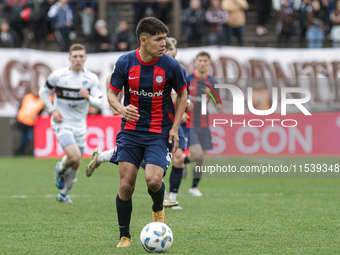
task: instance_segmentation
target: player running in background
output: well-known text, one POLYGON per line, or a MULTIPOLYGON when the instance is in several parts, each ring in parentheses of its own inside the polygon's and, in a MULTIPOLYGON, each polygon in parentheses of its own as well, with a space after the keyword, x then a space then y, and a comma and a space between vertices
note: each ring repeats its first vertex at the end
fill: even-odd
POLYGON ((136 33, 141 48, 121 56, 116 63, 107 93, 109 105, 122 115, 122 127, 116 138, 117 149, 110 161, 118 164, 120 179, 119 192, 116 199, 116 204, 120 234, 120 241, 116 247, 127 247, 131 245, 130 227, 130 221, 132 209, 132 196, 139 167, 144 157, 146 163, 145 172, 145 178, 149 193, 153 201, 152 210, 153 221, 165 222, 163 202, 164 196, 164 184, 162 179, 171 161, 170 147, 173 142, 172 154, 176 152, 179 143, 178 130, 187 101, 186 81, 179 62, 165 54, 165 39, 169 29, 162 22, 155 18, 144 18, 137 24, 136 33), (175 115, 172 114, 174 106, 168 107, 172 88, 178 93, 175 115), (124 105, 121 104, 117 96, 124 86, 124 105))
MULTIPOLYGON (((177 198, 178 192, 182 178, 183 172, 184 157, 185 145, 186 147, 184 133, 180 125, 178 132, 179 132, 179 148, 173 156, 173 163, 170 178, 169 200, 165 198, 167 197, 165 194, 164 205, 167 206, 172 207, 175 209, 183 209, 180 207, 173 207, 175 201, 177 204, 177 198)), ((177 43, 177 39, 170 37, 166 39, 166 46, 167 52, 165 53, 171 57, 175 58, 177 54, 177 48, 176 50, 177 43)), ((171 95, 173 103, 174 101, 175 103, 177 96, 176 92, 171 95)), ((190 100, 187 100, 187 109, 190 102, 190 100)), ((185 72, 184 67, 182 72, 186 73, 185 72)))
MULTIPOLYGON (((178 190, 181 182, 183 170, 184 157, 183 153, 185 149, 185 138, 181 126, 178 131, 179 137, 179 148, 176 152, 172 159, 173 163, 172 169, 170 177, 170 197, 165 192, 163 204, 166 207, 171 207, 174 209, 183 209, 180 207, 175 207, 178 205, 177 198, 178 190)), ((93 152, 91 161, 89 163, 86 167, 86 174, 89 178, 93 174, 94 170, 102 163, 109 162, 114 152, 114 149, 101 152, 97 147, 93 152)), ((177 43, 176 39, 168 36, 165 40, 166 44, 165 51, 166 54, 174 58, 177 53, 176 45, 177 43)), ((171 94, 172 102, 175 103, 177 98, 176 92, 171 94)), ((114 115, 120 114, 112 108, 114 115)), ((143 161, 141 165, 145 169, 145 162, 143 161)), ((107 84, 109 84, 110 80, 107 80, 107 84)), ((185 70, 182 71, 185 73, 185 70)), ((187 106, 188 108, 188 101, 187 106)))
MULTIPOLYGON (((206 151, 213 148, 211 133, 209 127, 209 114, 203 115, 201 113, 201 100, 202 94, 206 94, 208 99, 210 97, 206 91, 213 95, 211 92, 214 85, 218 83, 215 78, 208 74, 208 69, 211 64, 209 53, 205 52, 198 53, 194 62, 195 67, 195 71, 187 76, 187 80, 189 95, 189 97, 193 104, 193 109, 190 113, 190 134, 188 143, 190 152, 190 161, 195 163, 193 169, 193 182, 192 186, 189 190, 189 193, 193 196, 202 196, 202 194, 198 188, 198 184, 201 178, 202 172, 194 172, 195 166, 204 166, 205 161, 206 151)), ((223 106, 219 103, 217 103, 216 107, 221 114, 223 111, 223 106)))
POLYGON ((97 75, 88 70, 83 68, 86 58, 86 50, 84 46, 80 44, 75 44, 70 47, 69 56, 70 66, 52 72, 47 79, 45 85, 40 88, 39 94, 47 109, 52 114, 51 122, 51 126, 56 136, 66 155, 55 165, 55 184, 60 191, 57 197, 57 201, 71 203, 72 202, 68 195, 76 181, 77 176, 82 155, 86 144, 85 139, 87 126, 86 121, 89 105, 97 109, 101 109, 102 105, 102 92, 97 75), (50 100, 49 93, 55 87, 55 97, 53 105, 50 100))

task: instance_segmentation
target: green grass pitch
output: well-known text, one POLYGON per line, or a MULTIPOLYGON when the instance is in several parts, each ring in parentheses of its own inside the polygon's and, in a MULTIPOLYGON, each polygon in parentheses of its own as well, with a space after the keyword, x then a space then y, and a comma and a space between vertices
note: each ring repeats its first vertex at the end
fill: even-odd
MULTIPOLYGON (((183 210, 166 209, 167 223, 174 233, 174 241, 172 247, 166 253, 171 254, 340 254, 340 178, 203 178, 199 187, 204 197, 190 197, 188 193, 192 180, 188 177, 182 181, 178 199, 183 210)), ((145 225, 152 221, 151 212, 151 199, 147 192, 143 170, 139 171, 135 192, 133 196, 133 208, 131 224, 132 246, 128 248, 116 248, 119 237, 115 201, 119 183, 117 167, 109 163, 102 164, 90 179, 85 176, 85 166, 90 159, 83 160, 77 182, 72 190, 71 195, 74 205, 60 203, 56 201, 57 189, 54 184, 54 167, 57 159, 36 159, 29 157, 6 158, 1 157, 0 165, 0 254, 146 254, 139 241, 139 233, 145 225)), ((318 162, 318 158, 254 158, 258 162, 271 162, 283 160, 287 162, 304 163, 318 162)), ((226 162, 240 164, 244 158, 227 158, 226 162)), ((332 157, 325 160, 332 163, 340 163, 338 157, 332 157)), ((207 163, 212 163, 222 159, 209 159, 207 163)), ((164 180, 168 191, 168 173, 164 180)))

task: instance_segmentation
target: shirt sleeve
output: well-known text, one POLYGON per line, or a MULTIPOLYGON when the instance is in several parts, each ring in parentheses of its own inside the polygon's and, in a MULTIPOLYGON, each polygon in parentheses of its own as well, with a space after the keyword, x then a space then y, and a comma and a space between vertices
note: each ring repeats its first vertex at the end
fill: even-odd
POLYGON ((111 89, 117 92, 119 92, 122 90, 124 83, 124 74, 123 69, 125 65, 124 66, 124 61, 120 58, 119 58, 116 63, 111 77, 110 86, 111 89))
POLYGON ((100 82, 96 74, 93 75, 93 79, 92 83, 93 81, 90 91, 90 95, 94 97, 95 98, 101 98, 103 95, 102 88, 101 90, 100 82))
POLYGON ((173 79, 172 86, 177 93, 183 91, 187 86, 185 75, 185 72, 182 67, 177 60, 176 62, 173 69, 173 79))
POLYGON ((56 72, 57 71, 53 71, 48 77, 46 81, 45 86, 46 87, 50 90, 51 90, 55 87, 57 86, 58 81, 58 77, 59 77, 56 72))

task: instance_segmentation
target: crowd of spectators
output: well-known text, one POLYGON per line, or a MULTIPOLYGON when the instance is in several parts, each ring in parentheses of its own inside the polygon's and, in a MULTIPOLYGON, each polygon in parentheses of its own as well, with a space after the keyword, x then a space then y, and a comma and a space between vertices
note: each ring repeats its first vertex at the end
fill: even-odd
MULTIPOLYGON (((26 27, 31 31, 29 40, 44 46, 47 41, 56 39, 61 51, 67 51, 71 42, 79 36, 85 41, 90 43, 89 52, 127 51, 136 45, 136 39, 133 32, 139 20, 145 16, 155 16, 167 24, 172 23, 169 17, 172 1, 168 0, 159 0, 152 3, 138 2, 131 4, 135 22, 129 26, 121 15, 122 2, 106 2, 107 20, 98 19, 98 0, 5 0, 3 4, 3 10, 0 16, 0 48, 26 47, 27 36, 26 27), (81 25, 81 29, 77 29, 77 24, 81 25), (80 17, 79 24, 76 17, 80 17)), ((269 31, 268 21, 271 12, 277 12, 277 19, 276 30, 278 47, 290 47, 293 36, 299 36, 300 47, 321 48, 325 38, 331 39, 334 47, 340 47, 340 0, 182 0, 182 38, 177 39, 186 46, 217 45, 230 45, 234 36, 237 40, 237 45, 244 46, 244 36, 247 25, 246 13, 251 5, 257 12, 256 24, 251 27, 257 36, 265 36, 269 31)))
POLYGON ((273 8, 279 13, 277 26, 278 40, 278 44, 284 43, 284 47, 289 47, 291 40, 294 35, 298 35, 300 38, 300 46, 303 47, 307 41, 308 48, 322 48, 324 40, 327 37, 331 39, 333 43, 333 47, 339 47, 340 41, 340 31, 338 26, 340 25, 340 0, 273 0, 273 8))

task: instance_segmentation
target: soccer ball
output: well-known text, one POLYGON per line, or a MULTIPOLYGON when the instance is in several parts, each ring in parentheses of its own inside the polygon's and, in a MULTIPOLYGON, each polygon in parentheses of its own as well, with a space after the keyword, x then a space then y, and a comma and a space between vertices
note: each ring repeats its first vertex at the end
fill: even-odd
POLYGON ((168 250, 172 244, 173 240, 173 235, 171 229, 165 224, 161 222, 153 222, 146 225, 141 232, 140 236, 140 240, 143 247, 147 252, 156 253, 160 253, 164 252, 168 250))

